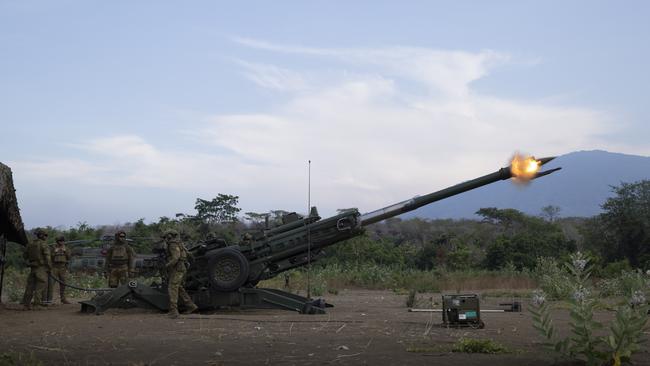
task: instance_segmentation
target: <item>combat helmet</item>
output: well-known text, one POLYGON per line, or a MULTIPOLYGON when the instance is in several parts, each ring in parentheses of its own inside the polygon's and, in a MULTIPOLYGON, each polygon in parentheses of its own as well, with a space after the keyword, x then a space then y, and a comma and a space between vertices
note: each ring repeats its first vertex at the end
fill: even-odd
POLYGON ((163 238, 167 239, 171 238, 175 238, 179 235, 178 231, 177 231, 173 229, 168 229, 163 232, 163 238))
POLYGON ((44 229, 40 228, 36 228, 34 232, 35 237, 46 236, 48 235, 47 233, 44 229))

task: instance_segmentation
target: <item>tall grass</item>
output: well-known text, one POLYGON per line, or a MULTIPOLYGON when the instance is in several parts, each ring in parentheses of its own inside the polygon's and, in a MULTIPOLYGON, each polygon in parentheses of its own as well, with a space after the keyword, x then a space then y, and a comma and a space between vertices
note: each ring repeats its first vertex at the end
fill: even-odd
POLYGON ((506 289, 510 290, 527 289, 534 289, 537 285, 536 281, 527 272, 504 271, 470 270, 449 272, 445 271, 426 271, 396 267, 381 266, 373 264, 349 265, 335 263, 322 267, 318 266, 313 267, 309 276, 306 269, 292 270, 281 276, 261 282, 259 287, 285 288, 288 281, 288 289, 293 291, 305 289, 309 278, 312 291, 316 296, 344 288, 382 289, 397 290, 413 290, 418 292, 465 291, 487 289, 493 290, 506 289))

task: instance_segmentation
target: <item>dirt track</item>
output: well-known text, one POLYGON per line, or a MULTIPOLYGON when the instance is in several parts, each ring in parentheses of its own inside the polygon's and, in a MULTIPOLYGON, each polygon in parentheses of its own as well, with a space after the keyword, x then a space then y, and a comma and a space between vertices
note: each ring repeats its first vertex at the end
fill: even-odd
MULTIPOLYGON (((548 365, 554 362, 553 356, 541 348, 537 334, 533 331, 529 313, 482 313, 486 329, 448 329, 439 327, 440 313, 408 313, 405 304, 405 296, 386 291, 344 290, 338 295, 329 295, 325 298, 336 306, 326 315, 304 315, 281 311, 224 311, 183 316, 177 320, 170 320, 165 315, 137 309, 112 310, 101 316, 78 313, 80 305, 58 305, 45 310, 27 312, 15 310, 17 304, 0 310, 0 352, 32 353, 47 365, 257 365, 271 364, 294 365, 355 365, 359 364, 382 365, 426 365, 435 364, 458 365, 548 365), (462 337, 489 338, 506 346, 514 352, 504 355, 461 354, 449 352, 451 345, 462 337)), ((650 356, 647 348, 634 358, 637 364, 650 365, 650 356)), ((493 308, 498 302, 511 300, 488 298, 481 303, 482 309, 493 308)), ((611 313, 603 312, 596 315, 601 320, 611 319, 611 313)))

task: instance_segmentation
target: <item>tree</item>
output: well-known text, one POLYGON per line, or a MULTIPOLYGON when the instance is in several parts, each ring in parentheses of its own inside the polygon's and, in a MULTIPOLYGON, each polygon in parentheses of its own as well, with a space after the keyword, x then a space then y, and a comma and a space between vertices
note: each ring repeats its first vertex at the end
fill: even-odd
POLYGON ((513 209, 482 208, 476 213, 484 217, 484 221, 489 222, 501 228, 501 232, 487 248, 484 264, 488 269, 498 269, 509 263, 514 264, 517 269, 534 268, 538 256, 551 257, 558 257, 575 249, 575 242, 566 238, 561 227, 556 223, 546 221, 538 217, 529 216, 517 210, 513 209))
POLYGON ((633 183, 623 183, 617 187, 611 187, 616 195, 606 200, 602 207, 604 211, 599 217, 605 237, 609 237, 609 243, 602 243, 606 245, 611 245, 614 251, 607 253, 610 257, 604 257, 608 261, 613 261, 625 258, 635 267, 645 265, 638 259, 650 256, 650 180, 644 180, 633 183))
POLYGON ((218 194, 218 196, 209 201, 199 198, 197 198, 195 206, 197 213, 196 217, 202 221, 210 224, 219 223, 238 222, 237 214, 242 210, 237 207, 239 197, 237 196, 224 194, 218 194))
POLYGON ((541 212, 542 217, 546 218, 549 222, 552 222, 559 217, 559 212, 560 214, 561 209, 559 206, 551 205, 547 205, 549 206, 542 207, 541 212))
POLYGON ((263 226, 270 214, 266 213, 246 212, 244 214, 244 219, 250 222, 250 224, 254 227, 256 227, 263 226))

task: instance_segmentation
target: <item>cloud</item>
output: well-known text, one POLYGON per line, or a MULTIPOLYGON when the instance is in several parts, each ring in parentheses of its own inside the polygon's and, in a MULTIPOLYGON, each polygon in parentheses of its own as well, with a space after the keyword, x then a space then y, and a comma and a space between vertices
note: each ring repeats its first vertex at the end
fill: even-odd
POLYGON ((494 171, 507 164, 507 160, 516 149, 542 155, 562 154, 577 150, 609 147, 600 137, 611 131, 609 115, 596 110, 509 99, 491 95, 482 95, 472 88, 472 83, 489 75, 493 68, 506 66, 510 58, 508 54, 492 51, 470 52, 404 47, 369 49, 332 49, 289 46, 248 39, 235 39, 240 45, 265 51, 328 62, 327 67, 293 70, 290 66, 238 60, 243 76, 260 87, 283 92, 284 100, 266 113, 211 115, 200 130, 181 134, 176 146, 156 147, 143 136, 129 135, 106 137, 75 145, 80 157, 73 160, 56 159, 16 162, 16 169, 38 178, 74 179, 83 184, 161 188, 172 194, 179 191, 196 193, 195 197, 210 197, 220 193, 238 194, 244 211, 264 211, 272 209, 306 210, 307 184, 307 161, 312 160, 312 202, 318 204, 323 214, 331 214, 338 208, 355 206, 367 211, 494 171))
POLYGON ((264 88, 280 91, 299 91, 305 89, 306 85, 306 82, 299 73, 294 72, 290 70, 271 65, 242 61, 237 62, 247 70, 244 75, 250 80, 264 88))

